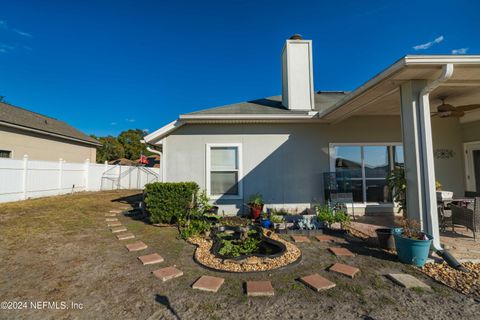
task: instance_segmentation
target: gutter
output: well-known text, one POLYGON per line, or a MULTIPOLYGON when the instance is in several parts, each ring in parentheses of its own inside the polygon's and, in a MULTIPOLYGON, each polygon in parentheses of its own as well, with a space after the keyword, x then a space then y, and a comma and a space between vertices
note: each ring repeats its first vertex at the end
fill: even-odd
POLYGON ((96 146, 102 146, 102 144, 98 142, 94 142, 80 139, 63 135, 49 132, 31 128, 13 124, 6 122, 0 121, 0 125, 7 126, 5 127, 10 127, 22 130, 41 134, 49 136, 51 136, 68 140, 79 142, 96 146))

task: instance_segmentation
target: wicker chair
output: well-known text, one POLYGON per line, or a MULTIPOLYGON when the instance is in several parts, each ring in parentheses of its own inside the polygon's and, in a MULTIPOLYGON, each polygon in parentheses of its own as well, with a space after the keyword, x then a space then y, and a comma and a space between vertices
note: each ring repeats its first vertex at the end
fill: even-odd
POLYGON ((476 197, 474 202, 473 209, 468 208, 459 206, 451 203, 450 207, 452 212, 452 230, 455 231, 455 225, 460 225, 464 226, 468 229, 470 229, 473 233, 474 240, 476 240, 476 232, 480 231, 480 197, 476 197))

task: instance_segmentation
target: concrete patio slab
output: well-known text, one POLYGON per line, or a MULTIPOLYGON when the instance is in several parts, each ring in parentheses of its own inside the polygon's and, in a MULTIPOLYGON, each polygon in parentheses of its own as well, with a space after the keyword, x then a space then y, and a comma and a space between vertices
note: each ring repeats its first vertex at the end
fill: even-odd
POLYGON ((179 277, 183 275, 183 272, 178 269, 174 267, 167 267, 165 268, 159 269, 152 272, 155 276, 165 282, 171 279, 179 277))
POLYGON ((119 226, 121 227, 117 227, 111 228, 112 233, 116 233, 123 232, 127 231, 127 228, 123 226, 119 226))
POLYGON ((316 239, 321 242, 335 242, 335 239, 327 235, 318 235, 314 237, 316 238, 316 239))
POLYGON ((340 256, 353 257, 356 256, 349 250, 345 248, 337 247, 329 247, 331 248, 327 248, 336 256, 340 256))
POLYGON ((142 263, 144 265, 149 265, 163 262, 164 260, 164 258, 157 253, 154 253, 152 254, 140 256, 138 258, 142 263))
POLYGON ((204 291, 213 292, 217 292, 223 284, 224 283, 224 279, 222 278, 210 276, 201 276, 192 286, 192 288, 204 291))
POLYGON ((336 284, 325 278, 316 273, 311 275, 300 278, 300 281, 314 290, 318 292, 321 291, 330 289, 335 287, 337 285, 336 284))
POLYGON ((118 221, 114 222, 109 222, 107 225, 109 228, 114 227, 122 226, 122 223, 118 221))
POLYGON ((113 213, 117 214, 123 212, 120 210, 110 210, 109 213, 113 213))
POLYGON ((105 217, 116 217, 117 214, 113 213, 105 213, 105 217))
POLYGON ((297 243, 309 243, 310 241, 310 239, 308 237, 304 236, 300 236, 292 235, 291 237, 294 242, 297 243))
POLYGON ((413 276, 408 274, 387 274, 386 276, 394 282, 399 285, 408 289, 415 288, 421 288, 427 290, 431 290, 431 287, 426 284, 413 276))
POLYGON ((108 222, 114 222, 119 221, 118 218, 106 218, 105 221, 108 222))
POLYGON ((354 267, 344 264, 338 263, 336 263, 330 267, 329 270, 330 271, 341 274, 353 279, 356 274, 360 271, 358 268, 354 267))
POLYGON ((129 251, 140 251, 146 249, 148 247, 144 242, 140 241, 137 242, 125 245, 128 250, 129 251))
POLYGON ((247 295, 248 296, 273 296, 274 294, 274 290, 272 286, 270 281, 247 281, 246 287, 247 295))
POLYGON ((116 235, 118 240, 126 240, 135 238, 134 234, 130 232, 126 232, 124 233, 120 233, 116 235))

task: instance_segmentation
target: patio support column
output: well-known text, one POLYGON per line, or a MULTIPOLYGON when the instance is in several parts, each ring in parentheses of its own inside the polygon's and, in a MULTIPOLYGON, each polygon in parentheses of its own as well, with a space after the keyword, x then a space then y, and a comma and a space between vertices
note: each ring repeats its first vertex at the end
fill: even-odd
POLYGON ((405 172, 407 183, 407 215, 409 219, 413 219, 420 222, 422 230, 430 234, 434 237, 434 244, 437 249, 441 248, 440 244, 436 203, 435 182, 432 139, 431 133, 430 110, 428 98, 428 94, 425 96, 423 91, 427 84, 426 80, 411 80, 401 85, 400 89, 401 95, 401 117, 403 141, 405 166, 405 172))

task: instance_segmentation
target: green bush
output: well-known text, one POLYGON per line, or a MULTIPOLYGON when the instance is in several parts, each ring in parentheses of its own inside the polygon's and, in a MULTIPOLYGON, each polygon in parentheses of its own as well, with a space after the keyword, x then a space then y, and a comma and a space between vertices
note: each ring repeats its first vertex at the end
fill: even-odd
POLYGON ((211 224, 207 221, 199 219, 194 219, 190 220, 181 220, 179 224, 180 234, 181 238, 185 240, 193 236, 198 236, 203 235, 210 231, 211 227, 211 224))
POLYGON ((174 223, 185 217, 190 207, 194 205, 196 199, 193 199, 194 203, 192 205, 192 194, 194 198, 198 194, 199 186, 194 182, 166 183, 155 182, 145 185, 145 200, 146 208, 149 213, 149 218, 152 223, 174 223))

